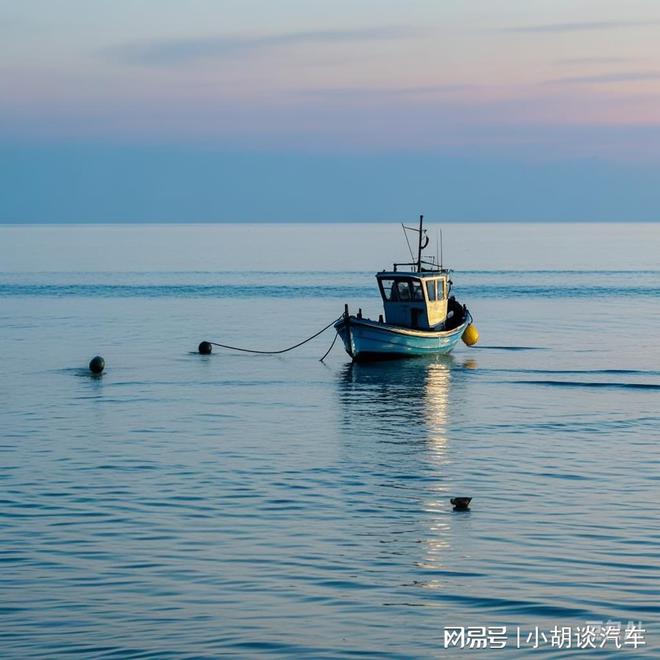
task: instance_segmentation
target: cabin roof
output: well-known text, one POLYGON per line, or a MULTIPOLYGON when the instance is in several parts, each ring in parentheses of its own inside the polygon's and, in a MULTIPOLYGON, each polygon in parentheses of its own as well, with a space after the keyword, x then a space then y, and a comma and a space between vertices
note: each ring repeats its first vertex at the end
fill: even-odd
POLYGON ((434 279, 448 276, 449 272, 445 270, 439 271, 382 271, 381 271, 376 274, 377 279, 386 278, 411 278, 420 280, 427 279, 434 279))

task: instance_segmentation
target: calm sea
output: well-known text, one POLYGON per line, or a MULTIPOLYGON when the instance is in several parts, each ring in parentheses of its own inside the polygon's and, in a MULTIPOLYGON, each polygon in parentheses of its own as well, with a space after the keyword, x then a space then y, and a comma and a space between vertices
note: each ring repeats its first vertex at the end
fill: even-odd
POLYGON ((368 657, 427 658, 443 656, 445 627, 507 626, 507 647, 478 654, 571 656, 573 649, 550 647, 551 628, 577 630, 594 621, 611 622, 626 650, 618 651, 612 638, 604 648, 612 654, 660 657, 660 225, 444 225, 444 261, 454 268, 455 295, 468 304, 482 336, 478 348, 458 347, 450 357, 354 366, 338 343, 324 365, 318 361, 333 340, 331 331, 291 353, 276 357, 216 351, 206 358, 194 352, 202 339, 262 349, 281 349, 314 333, 341 313, 345 302, 374 318, 381 311, 373 273, 408 255, 397 225, 333 225, 0 227, 0 655, 4 658, 368 657), (624 636, 631 620, 645 629, 646 649, 635 650, 624 636), (85 367, 94 354, 104 355, 108 368, 103 378, 91 378, 85 367), (473 496, 471 513, 453 513, 449 497, 473 496))

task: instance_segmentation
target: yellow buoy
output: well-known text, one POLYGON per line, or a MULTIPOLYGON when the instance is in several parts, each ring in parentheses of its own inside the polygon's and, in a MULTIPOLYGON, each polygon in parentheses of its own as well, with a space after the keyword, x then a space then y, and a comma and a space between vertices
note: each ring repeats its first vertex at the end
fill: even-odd
POLYGON ((479 337, 479 333, 476 327, 472 322, 466 328, 462 335, 462 339, 464 343, 468 346, 472 346, 478 343, 479 337))

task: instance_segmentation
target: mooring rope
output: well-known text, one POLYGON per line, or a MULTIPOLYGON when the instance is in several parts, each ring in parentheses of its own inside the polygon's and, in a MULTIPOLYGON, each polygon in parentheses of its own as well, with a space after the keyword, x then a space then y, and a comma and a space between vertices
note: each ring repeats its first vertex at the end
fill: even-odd
MULTIPOLYGON (((243 348, 235 346, 223 344, 215 342, 207 342, 212 345, 230 350, 259 354, 280 354, 285 353, 301 346, 316 338, 336 323, 336 322, 343 317, 338 317, 316 333, 304 340, 294 345, 284 349, 271 351, 252 349, 243 348)), ((324 359, 327 355, 327 352, 324 356, 324 359)))
POLYGON ((323 356, 319 361, 323 363, 325 359, 329 354, 333 348, 339 335, 336 333, 330 346, 326 353, 323 356))

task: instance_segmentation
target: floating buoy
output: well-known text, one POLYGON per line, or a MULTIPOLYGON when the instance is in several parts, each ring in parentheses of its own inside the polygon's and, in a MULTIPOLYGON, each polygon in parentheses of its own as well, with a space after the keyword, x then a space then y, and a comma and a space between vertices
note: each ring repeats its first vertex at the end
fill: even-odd
POLYGON ((462 335, 462 341, 468 346, 472 346, 478 343, 479 337, 479 333, 476 327, 473 323, 469 323, 462 335))
POLYGON ((105 367, 105 361, 103 357, 97 355, 90 361, 89 366, 90 371, 94 374, 99 375, 102 373, 105 367))
POLYGON ((199 353, 203 355, 208 355, 212 353, 212 345, 209 341, 203 341, 199 344, 198 349, 199 353))
POLYGON ((472 499, 471 497, 457 497, 455 498, 451 498, 450 502, 453 506, 455 511, 468 511, 470 503, 472 499))

